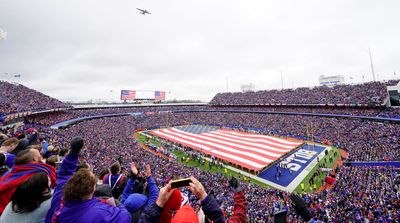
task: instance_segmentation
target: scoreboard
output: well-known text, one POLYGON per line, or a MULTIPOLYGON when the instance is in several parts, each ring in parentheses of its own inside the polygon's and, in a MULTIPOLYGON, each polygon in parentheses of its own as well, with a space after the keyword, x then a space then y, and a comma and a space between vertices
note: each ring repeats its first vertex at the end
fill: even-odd
POLYGON ((165 101, 165 91, 156 91, 136 90, 121 90, 121 100, 148 100, 161 101, 165 101))

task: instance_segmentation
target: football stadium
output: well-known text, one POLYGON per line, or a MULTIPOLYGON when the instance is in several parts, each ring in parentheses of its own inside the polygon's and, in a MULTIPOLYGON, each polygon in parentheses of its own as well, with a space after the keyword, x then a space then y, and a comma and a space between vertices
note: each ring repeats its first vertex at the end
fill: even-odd
MULTIPOLYGON (((200 104, 124 104, 120 106, 100 105, 83 106, 67 104, 19 84, 2 81, 1 88, 6 92, 13 92, 13 97, 3 97, 2 133, 3 175, 1 179, 2 201, 10 200, 7 194, 19 192, 16 188, 36 173, 46 173, 54 186, 52 201, 62 196, 56 189, 64 174, 70 174, 69 178, 84 174, 84 170, 75 172, 66 164, 81 168, 90 167, 97 186, 95 193, 104 198, 107 194, 122 203, 131 214, 137 212, 135 200, 140 191, 147 201, 157 198, 169 181, 194 177, 204 186, 204 190, 213 195, 217 206, 225 218, 235 217, 238 212, 243 214, 239 221, 260 222, 271 222, 281 213, 285 213, 286 219, 302 221, 302 214, 289 197, 294 194, 304 199, 307 215, 320 222, 366 220, 396 222, 399 216, 398 184, 399 180, 399 110, 384 105, 390 101, 386 88, 400 84, 395 80, 387 82, 370 82, 356 86, 357 89, 374 89, 366 98, 380 98, 372 107, 368 106, 368 99, 359 101, 359 105, 348 105, 343 101, 330 101, 334 105, 320 104, 298 105, 294 100, 291 105, 267 104, 271 94, 304 94, 304 89, 285 92, 264 91, 256 92, 258 99, 265 100, 265 104, 251 104, 255 93, 232 94, 228 93, 217 94, 210 103, 200 104), (76 135, 83 141, 83 149, 75 153, 76 135), (27 156, 32 149, 41 153, 27 156), (26 103, 13 103, 23 98, 26 103), (134 183, 143 185, 139 188, 132 187, 134 183), (24 160, 16 162, 24 154, 24 160), (242 99, 245 105, 234 97, 242 99), (157 193, 152 194, 152 186, 157 193)), ((355 85, 342 85, 334 88, 316 87, 308 90, 318 94, 323 91, 333 95, 339 90, 356 98, 355 85)), ((180 187, 179 201, 183 199, 197 211, 203 209, 196 194, 184 187, 180 187)), ((115 218, 123 218, 124 213, 120 210, 115 218)), ((7 209, 7 202, 3 202, 3 211, 7 209)), ((80 218, 84 213, 77 215, 69 213, 80 218)), ((140 213, 146 213, 144 209, 140 213)))
POLYGON ((245 223, 400 223, 400 80, 396 73, 399 68, 398 27, 398 2, 387 1, 382 8, 368 1, 321 3, 306 1, 292 3, 265 1, 233 1, 229 3, 184 1, 57 2, 44 0, 44 2, 18 2, 0 3, 0 223, 92 223, 137 223, 245 223))

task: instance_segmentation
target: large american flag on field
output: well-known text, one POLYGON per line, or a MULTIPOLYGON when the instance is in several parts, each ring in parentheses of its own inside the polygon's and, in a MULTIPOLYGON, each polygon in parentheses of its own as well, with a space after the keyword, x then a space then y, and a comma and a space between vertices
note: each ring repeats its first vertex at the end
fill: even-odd
POLYGON ((251 170, 259 171, 270 163, 276 160, 284 154, 294 149, 303 143, 302 142, 269 136, 219 128, 215 127, 198 125, 191 125, 187 126, 183 126, 156 130, 150 132, 150 134, 169 140, 205 153, 238 165, 251 170))
POLYGON ((121 90, 121 100, 134 100, 135 98, 136 92, 132 90, 121 90))

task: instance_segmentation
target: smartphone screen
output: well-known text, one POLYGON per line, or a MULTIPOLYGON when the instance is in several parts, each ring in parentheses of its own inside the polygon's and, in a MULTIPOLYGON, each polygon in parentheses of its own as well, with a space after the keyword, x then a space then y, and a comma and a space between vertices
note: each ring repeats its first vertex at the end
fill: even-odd
POLYGON ((189 183, 193 182, 189 179, 191 178, 184 178, 186 179, 182 179, 176 180, 171 182, 171 188, 177 188, 187 186, 189 186, 189 183))

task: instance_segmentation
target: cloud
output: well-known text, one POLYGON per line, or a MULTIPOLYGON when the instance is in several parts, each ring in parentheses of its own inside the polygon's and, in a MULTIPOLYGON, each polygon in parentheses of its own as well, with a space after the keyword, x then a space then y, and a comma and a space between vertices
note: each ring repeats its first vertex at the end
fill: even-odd
MULTIPOLYGON (((158 0, 141 2, 129 0, 115 2, 104 0, 72 1, 44 1, 10 1, 0 7, 0 26, 8 32, 7 41, 0 41, 0 73, 21 74, 21 83, 50 95, 64 100, 110 99, 109 89, 118 92, 122 89, 143 90, 164 90, 172 92, 166 97, 181 99, 199 99, 208 102, 217 92, 226 91, 226 77, 228 77, 229 91, 239 91, 242 83, 254 83, 257 90, 280 88, 280 70, 282 69, 285 87, 292 87, 316 85, 319 75, 338 75, 353 76, 355 81, 362 81, 363 74, 368 81, 372 79, 369 63, 368 46, 372 46, 375 69, 382 80, 392 78, 394 71, 400 72, 400 68, 397 59, 400 53, 398 21, 400 16, 397 12, 400 2, 395 0, 387 0, 383 5, 371 0, 353 1, 340 0, 329 2, 311 0, 297 1, 234 0, 230 1, 158 0), (141 16, 135 8, 146 8, 152 15, 141 16)), ((114 98, 119 99, 116 92, 114 98)))

